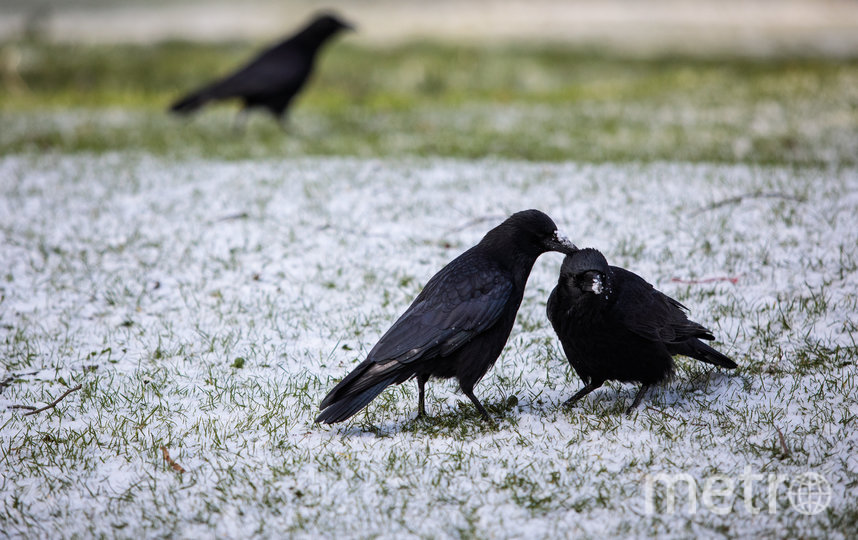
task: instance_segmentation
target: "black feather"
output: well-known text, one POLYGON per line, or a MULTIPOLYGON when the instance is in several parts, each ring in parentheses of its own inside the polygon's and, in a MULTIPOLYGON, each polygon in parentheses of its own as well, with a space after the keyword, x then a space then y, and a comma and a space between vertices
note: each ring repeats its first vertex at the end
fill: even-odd
POLYGON ((291 37, 259 54, 244 66, 231 74, 208 84, 174 102, 170 107, 170 111, 180 114, 192 113, 209 102, 236 98, 242 100, 245 108, 263 108, 281 120, 293 99, 304 86, 312 71, 316 56, 323 44, 340 31, 352 27, 335 16, 327 14, 317 17, 306 27, 291 37))
POLYGON ((641 387, 629 411, 637 405, 648 387, 672 376, 674 370, 673 355, 683 355, 718 366, 731 369, 737 366, 735 362, 701 341, 714 339, 712 333, 700 324, 688 319, 682 304, 660 292, 639 276, 625 269, 609 265, 601 253, 593 249, 583 249, 565 258, 557 285, 549 297, 547 315, 560 340, 568 360, 586 386, 566 403, 576 401, 608 380, 642 383, 641 387))
POLYGON ((574 246, 558 237, 556 226, 548 216, 535 209, 515 214, 487 233, 480 243, 466 251, 433 276, 408 308, 371 350, 368 357, 331 390, 321 403, 322 412, 315 421, 330 423, 345 420, 363 407, 389 385, 403 382, 414 376, 418 377, 422 413, 422 382, 431 377, 456 378, 462 390, 484 416, 488 415, 473 393, 473 388, 498 358, 509 336, 532 266, 540 254, 550 250, 572 253, 574 246))

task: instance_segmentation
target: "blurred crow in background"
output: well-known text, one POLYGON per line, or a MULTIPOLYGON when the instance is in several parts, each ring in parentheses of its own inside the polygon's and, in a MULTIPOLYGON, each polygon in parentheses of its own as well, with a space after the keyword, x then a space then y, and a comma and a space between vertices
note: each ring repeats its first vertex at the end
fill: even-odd
POLYGON ((485 419, 492 420, 473 392, 474 386, 497 360, 511 332, 529 275, 537 258, 547 250, 571 254, 577 249, 558 230, 551 218, 536 209, 515 213, 485 235, 479 243, 462 254, 433 276, 406 311, 381 338, 369 353, 368 357, 329 392, 320 405, 322 411, 315 421, 330 424, 346 420, 365 406, 387 387, 416 377, 419 391, 418 416, 424 416, 424 385, 430 377, 457 378, 461 389, 485 419))
POLYGON ((265 108, 282 123, 286 112, 292 100, 305 84, 312 70, 317 53, 323 44, 340 31, 353 29, 350 25, 333 15, 325 14, 317 17, 306 27, 293 36, 261 53, 241 69, 182 98, 171 105, 170 110, 175 113, 184 114, 192 113, 208 102, 235 98, 243 100, 244 105, 242 112, 255 107, 265 108))
POLYGON ((587 248, 567 256, 562 265, 559 280, 547 303, 547 315, 562 344, 568 360, 586 386, 564 403, 570 405, 601 386, 607 380, 642 383, 627 414, 639 404, 649 387, 672 376, 674 368, 672 355, 684 355, 711 364, 730 369, 738 367, 734 361, 699 340, 714 340, 710 330, 687 318, 682 304, 660 292, 638 275, 619 267, 610 266, 598 250, 587 248))

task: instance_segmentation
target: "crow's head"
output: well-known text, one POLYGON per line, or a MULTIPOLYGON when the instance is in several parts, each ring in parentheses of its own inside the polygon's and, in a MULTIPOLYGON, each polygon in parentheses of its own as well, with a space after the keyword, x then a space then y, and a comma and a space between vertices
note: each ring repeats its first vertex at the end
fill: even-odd
POLYGON ((559 232, 555 223, 549 216, 538 210, 532 209, 518 212, 509 217, 498 229, 505 228, 511 228, 516 241, 520 246, 527 245, 541 253, 547 251, 557 251, 568 255, 577 251, 577 247, 567 238, 559 232))
POLYGON ((321 36, 331 36, 341 31, 348 30, 355 30, 354 26, 346 22, 338 16, 332 13, 324 12, 317 15, 309 27, 314 34, 321 36))
POLYGON ((567 256, 564 260, 561 268, 560 281, 566 288, 585 294, 593 294, 597 296, 607 295, 610 291, 611 286, 610 279, 610 268, 604 256, 597 250, 590 248, 585 248, 567 256))

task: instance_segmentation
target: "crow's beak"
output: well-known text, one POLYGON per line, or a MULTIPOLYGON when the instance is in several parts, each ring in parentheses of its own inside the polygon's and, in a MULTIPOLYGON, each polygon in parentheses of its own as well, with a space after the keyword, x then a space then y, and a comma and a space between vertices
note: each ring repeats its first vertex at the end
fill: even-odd
POLYGON ((546 240, 545 244, 548 249, 569 255, 575 253, 578 249, 567 237, 558 231, 555 231, 552 237, 546 240))
POLYGON ((355 25, 348 23, 343 22, 342 25, 342 30, 352 32, 357 31, 357 29, 355 25))
POLYGON ((586 292, 593 293, 598 296, 605 290, 604 276, 599 271, 587 271, 576 276, 575 277, 575 282, 580 290, 586 292))

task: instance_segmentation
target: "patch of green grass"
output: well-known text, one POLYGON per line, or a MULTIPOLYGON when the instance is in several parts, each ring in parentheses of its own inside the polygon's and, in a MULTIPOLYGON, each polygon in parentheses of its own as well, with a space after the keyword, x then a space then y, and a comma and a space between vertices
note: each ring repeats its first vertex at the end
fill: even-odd
POLYGON ((165 111, 171 100, 247 60, 259 47, 246 43, 205 44, 169 42, 147 46, 59 45, 31 42, 3 43, 0 84, 0 153, 28 151, 97 152, 130 149, 169 155, 219 157, 233 159, 305 154, 379 156, 410 154, 473 158, 490 155, 520 159, 605 161, 658 160, 816 164, 821 163, 857 163, 858 147, 858 59, 779 58, 760 59, 679 57, 631 58, 564 46, 467 46, 422 42, 383 48, 357 46, 344 41, 334 44, 322 54, 315 78, 295 104, 288 133, 264 114, 254 115, 243 133, 233 128, 236 105, 215 105, 191 120, 172 118, 165 111))

